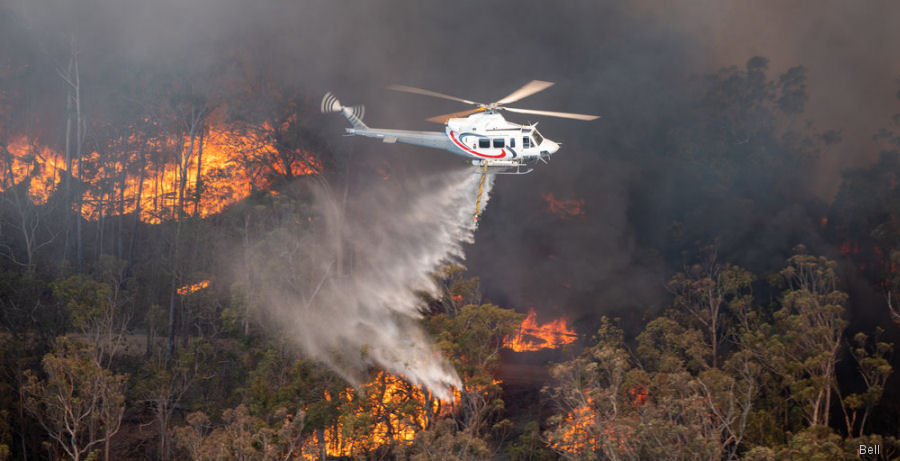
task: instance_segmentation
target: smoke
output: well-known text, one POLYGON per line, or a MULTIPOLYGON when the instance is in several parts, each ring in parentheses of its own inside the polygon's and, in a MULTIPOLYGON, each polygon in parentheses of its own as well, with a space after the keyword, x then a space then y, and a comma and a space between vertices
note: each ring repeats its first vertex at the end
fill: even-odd
MULTIPOLYGON (((760 270, 784 258, 794 244, 815 233, 822 214, 790 203, 789 209, 760 208, 757 220, 720 219, 689 213, 710 196, 672 186, 684 170, 659 166, 674 149, 673 136, 685 128, 683 121, 698 102, 696 78, 759 55, 771 59, 769 79, 798 64, 808 68, 809 103, 797 126, 811 120, 818 129, 838 128, 844 141, 824 151, 809 165, 812 193, 828 199, 841 182, 840 169, 870 163, 881 148, 871 146, 871 136, 896 110, 896 80, 900 67, 895 50, 900 31, 895 25, 900 3, 876 0, 860 5, 842 1, 666 2, 660 0, 543 2, 456 2, 452 5, 402 0, 366 3, 209 0, 140 2, 133 0, 0 0, 14 12, 0 28, 0 62, 22 62, 21 90, 48 133, 46 144, 62 138, 65 94, 54 69, 65 64, 71 37, 78 37, 88 117, 102 110, 94 95, 122 86, 175 82, 224 87, 223 105, 234 104, 272 88, 297 87, 315 104, 327 89, 351 104, 367 104, 368 124, 385 128, 434 129, 421 119, 462 109, 451 102, 385 92, 386 84, 408 84, 480 101, 494 101, 530 79, 552 80, 558 85, 523 101, 521 107, 599 114, 604 118, 589 124, 564 120, 540 119, 543 135, 563 143, 563 149, 531 176, 501 178, 467 267, 481 278, 486 297, 505 306, 573 316, 583 333, 593 327, 595 317, 617 309, 639 315, 665 297, 664 281, 678 255, 670 239, 684 222, 673 222, 667 209, 685 209, 693 229, 714 229, 707 234, 731 236, 722 243, 733 248, 733 260, 760 270), (564 222, 546 211, 541 197, 547 192, 564 199, 584 199, 585 217, 564 222)), ((367 146, 372 158, 353 160, 354 167, 438 168, 456 158, 393 143, 367 146)), ((351 151, 367 141, 336 136, 345 122, 335 117, 334 126, 322 132, 339 152, 351 151)), ((700 182, 716 175, 712 165, 698 165, 689 172, 700 182)), ((742 181, 764 191, 766 178, 749 174, 742 181)), ((536 122, 534 118, 510 116, 511 122, 536 122)), ((102 115, 116 121, 117 111, 102 115)))
MULTIPOLYGON (((251 246, 253 255, 246 269, 261 288, 260 308, 264 318, 276 325, 288 339, 312 358, 322 361, 354 385, 360 384, 365 368, 375 365, 428 389, 436 396, 445 400, 453 399, 450 387, 460 387, 461 382, 455 371, 439 354, 417 321, 421 317, 419 292, 434 292, 437 288, 430 274, 443 263, 464 258, 463 244, 472 242, 477 223, 473 218, 481 176, 467 169, 419 176, 404 180, 379 181, 352 193, 336 191, 323 182, 314 186, 310 208, 285 215, 280 225, 251 246), (310 216, 299 221, 312 220, 307 227, 297 222, 305 214, 310 216)), ((494 178, 489 176, 485 179, 481 204, 486 205, 494 178)))

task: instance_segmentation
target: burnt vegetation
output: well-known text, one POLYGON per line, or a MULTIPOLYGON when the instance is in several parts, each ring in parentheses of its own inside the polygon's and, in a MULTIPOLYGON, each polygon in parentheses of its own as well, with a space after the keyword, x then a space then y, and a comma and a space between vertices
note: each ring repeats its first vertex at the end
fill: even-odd
POLYGON ((693 459, 757 460, 850 458, 860 444, 881 444, 883 460, 900 456, 900 412, 894 353, 900 314, 900 115, 871 130, 882 149, 877 164, 844 172, 836 198, 827 202, 809 192, 810 173, 823 149, 842 149, 840 132, 816 129, 805 118, 807 70, 798 66, 774 76, 764 58, 686 79, 654 93, 669 103, 637 127, 624 111, 590 135, 629 177, 618 192, 640 261, 628 274, 653 265, 664 281, 642 289, 664 293, 650 304, 638 290, 653 277, 622 281, 614 296, 600 296, 582 280, 557 280, 572 249, 552 246, 570 236, 580 258, 599 261, 606 256, 580 232, 602 221, 599 190, 579 176, 570 191, 538 192, 530 203, 515 205, 502 188, 481 224, 489 239, 508 228, 491 214, 527 205, 518 255, 535 271, 517 282, 538 291, 548 279, 570 292, 569 322, 524 315, 528 307, 490 300, 491 268, 476 256, 468 269, 452 264, 435 273, 441 293, 422 296, 423 324, 464 382, 451 403, 384 371, 372 369, 356 389, 322 365, 304 358, 277 329, 259 319, 260 283, 249 271, 237 278, 231 270, 258 250, 252 242, 276 240, 285 221, 299 234, 319 225, 309 212, 312 184, 339 189, 362 175, 384 180, 374 164, 351 164, 342 145, 328 143, 313 95, 256 72, 257 50, 236 48, 210 63, 151 68, 99 61, 72 34, 29 41, 16 14, 0 5, 0 448, 0 459, 406 459, 410 460, 693 459), (553 350, 552 363, 540 363, 545 382, 506 386, 503 360, 543 348, 553 350), (103 72, 119 75, 114 79, 96 79, 103 72))

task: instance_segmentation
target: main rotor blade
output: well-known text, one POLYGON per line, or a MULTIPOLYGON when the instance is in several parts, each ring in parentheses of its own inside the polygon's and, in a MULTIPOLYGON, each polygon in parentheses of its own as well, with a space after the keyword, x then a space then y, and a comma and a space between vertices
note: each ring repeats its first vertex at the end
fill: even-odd
POLYGON ((533 80, 504 98, 493 104, 502 105, 518 101, 526 97, 541 91, 555 84, 554 83, 545 81, 533 80))
POLYGON ((436 123, 444 124, 448 123, 449 119, 454 118, 459 118, 464 117, 477 112, 485 110, 484 108, 476 108, 474 109, 441 115, 440 115, 426 119, 428 121, 436 123))
POLYGON ((441 98, 474 105, 480 104, 480 103, 456 97, 432 91, 404 85, 393 85, 386 87, 392 90, 441 98))
POLYGON ((503 109, 511 112, 529 114, 541 115, 555 117, 565 118, 589 121, 598 119, 601 116, 581 114, 560 112, 512 108, 504 107, 503 109))

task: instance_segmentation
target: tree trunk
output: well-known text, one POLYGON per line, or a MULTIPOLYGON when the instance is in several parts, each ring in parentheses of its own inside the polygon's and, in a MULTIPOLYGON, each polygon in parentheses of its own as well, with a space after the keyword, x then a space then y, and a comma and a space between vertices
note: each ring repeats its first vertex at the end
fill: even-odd
POLYGON ((177 277, 173 272, 172 279, 172 285, 170 295, 168 322, 168 333, 166 353, 166 363, 167 367, 170 366, 174 357, 175 349, 175 303, 177 287, 177 277))
POLYGON ((198 157, 195 187, 195 198, 194 217, 200 217, 200 205, 202 190, 201 174, 202 170, 202 159, 205 130, 201 125, 200 130, 198 148, 198 157))
POLYGON ((319 448, 320 451, 319 455, 320 461, 327 461, 327 448, 323 429, 319 428, 320 429, 316 429, 316 435, 319 448))
POLYGON ((142 197, 146 166, 146 158, 143 147, 141 148, 140 153, 141 158, 138 188, 135 200, 136 200, 134 215, 128 253, 129 269, 133 264, 135 242, 142 209, 142 197))
MULTIPOLYGON (((70 89, 66 99, 66 131, 65 146, 66 166, 65 189, 65 196, 64 200, 65 206, 64 227, 65 225, 65 237, 62 258, 65 261, 69 255, 70 235, 71 226, 72 198, 72 178, 73 174, 72 169, 71 136, 72 114, 72 95, 70 89)), ((71 75, 71 69, 72 65, 70 60, 68 75, 71 75)))
POLYGON ((77 55, 77 51, 73 51, 74 71, 74 101, 76 117, 76 145, 75 153, 77 162, 78 176, 79 180, 77 184, 76 195, 76 229, 77 249, 76 253, 77 267, 78 272, 82 273, 83 251, 83 247, 82 224, 81 213, 83 201, 82 184, 84 176, 82 162, 82 151, 84 136, 86 128, 81 113, 80 84, 80 76, 77 55))

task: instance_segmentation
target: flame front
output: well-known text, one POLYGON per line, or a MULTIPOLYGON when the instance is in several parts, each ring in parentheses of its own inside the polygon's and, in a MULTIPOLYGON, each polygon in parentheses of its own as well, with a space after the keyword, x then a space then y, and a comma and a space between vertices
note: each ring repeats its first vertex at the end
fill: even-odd
MULTIPOLYGON (((341 414, 336 423, 322 431, 325 450, 329 457, 353 457, 372 452, 382 446, 398 443, 411 443, 417 433, 430 427, 437 418, 448 415, 453 409, 452 404, 431 397, 426 392, 402 379, 384 372, 379 372, 360 392, 351 387, 343 390, 335 399, 326 392, 326 400, 336 402, 337 409, 341 414)), ((302 458, 309 460, 319 459, 321 447, 314 433, 305 439, 302 446, 302 458)))
POLYGON ((598 445, 598 440, 594 433, 595 428, 598 420, 591 406, 593 400, 588 398, 586 404, 577 407, 565 415, 563 421, 563 426, 567 428, 562 435, 561 440, 551 443, 551 447, 558 451, 575 454, 580 453, 593 453, 596 449, 598 445))
POLYGON ((577 337, 576 333, 567 327, 566 320, 561 318, 542 325, 537 323, 535 310, 530 310, 526 318, 522 323, 517 333, 505 341, 505 346, 517 352, 534 351, 545 349, 555 349, 575 341, 577 337))
MULTIPOLYGON (((296 152, 289 156, 281 155, 268 137, 259 132, 213 127, 206 130, 203 136, 187 137, 183 139, 150 138, 136 134, 115 144, 119 154, 105 156, 96 151, 84 153, 79 161, 71 159, 72 184, 81 183, 81 215, 88 220, 97 220, 107 216, 130 214, 139 210, 142 222, 156 223, 185 216, 205 217, 221 212, 224 208, 249 196, 252 191, 267 188, 272 185, 272 176, 295 177, 322 173, 322 165, 312 152, 296 152), (277 159, 269 164, 267 169, 247 165, 247 157, 277 159)), ((6 147, 9 155, 0 159, 2 181, 0 193, 26 180, 29 198, 36 205, 46 204, 51 196, 60 189, 67 174, 65 155, 24 136, 15 137, 6 147)))
POLYGON ((187 295, 198 291, 204 289, 208 287, 210 282, 209 280, 204 280, 199 282, 183 286, 177 289, 177 293, 180 295, 187 295))

